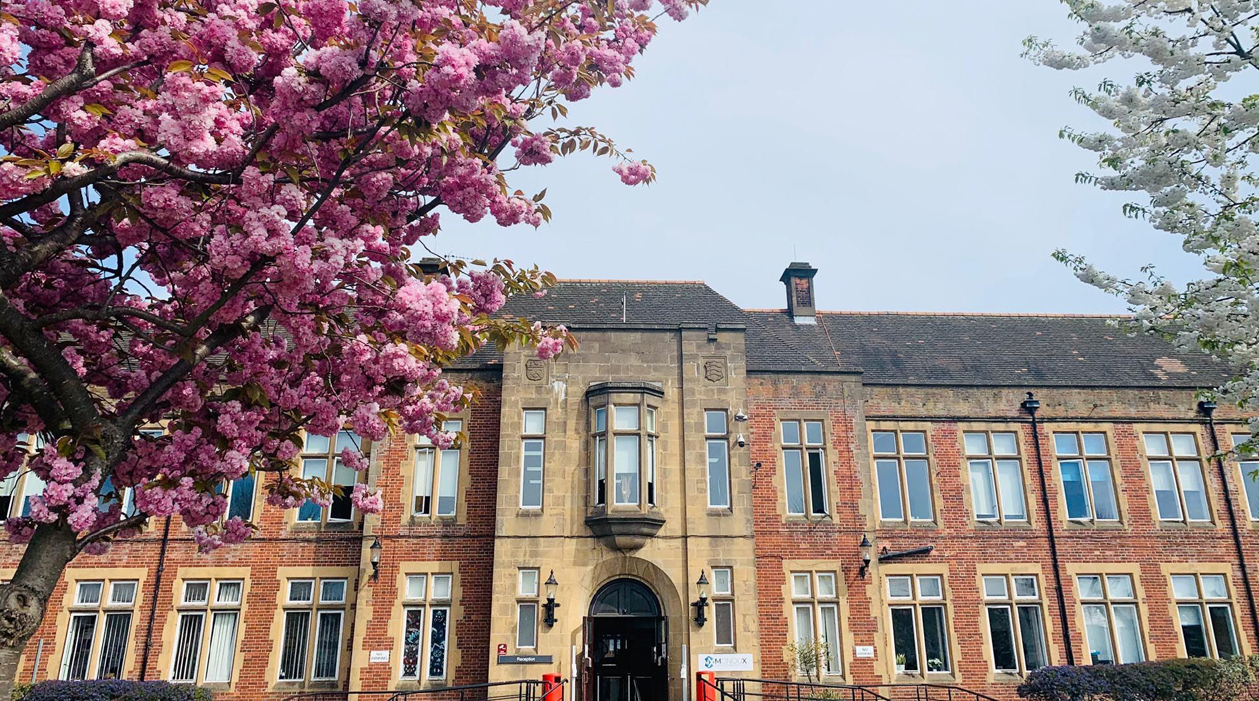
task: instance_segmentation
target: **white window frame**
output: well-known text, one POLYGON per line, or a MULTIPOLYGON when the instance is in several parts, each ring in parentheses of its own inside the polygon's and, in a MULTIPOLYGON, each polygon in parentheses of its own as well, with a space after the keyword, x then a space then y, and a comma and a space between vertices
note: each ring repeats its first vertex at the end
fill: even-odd
POLYGON ((177 606, 178 619, 167 678, 171 682, 201 684, 230 684, 235 676, 235 656, 238 650, 243 619, 243 603, 245 596, 244 580, 238 577, 229 577, 184 580, 180 602, 177 606), (215 619, 221 615, 233 615, 237 618, 234 625, 226 678, 208 679, 210 658, 213 649, 215 619), (177 678, 175 674, 180 658, 181 631, 184 617, 201 617, 201 628, 197 637, 193 677, 177 678), (207 599, 203 601, 189 601, 187 597, 188 583, 207 582, 207 599), (225 585, 238 587, 238 596, 235 601, 223 600, 223 589, 225 585))
POLYGON ((967 477, 971 493, 973 514, 977 522, 1002 524, 1011 523, 1025 524, 1029 521, 1028 504, 1019 436, 1018 432, 980 429, 963 431, 963 451, 967 468, 967 477), (982 517, 979 513, 977 488, 974 471, 978 465, 985 470, 992 487, 990 495, 996 510, 994 517, 982 517), (1005 493, 1002 469, 1002 463, 1013 464, 1016 474, 1018 497, 1020 501, 1021 515, 1010 515, 1005 493), (1014 453, 998 452, 996 436, 1008 436, 1014 440, 1014 453), (969 439, 973 436, 982 437, 985 446, 983 451, 973 451, 969 439))
POLYGON ((1046 626, 1046 611, 1041 595, 1042 589, 1038 576, 1031 574, 987 574, 982 576, 981 584, 985 610, 985 625, 988 631, 991 669, 995 673, 1024 675, 1036 668, 1029 668, 1025 650, 1025 641, 1030 632, 1023 630, 1023 622, 1018 612, 1024 608, 1034 608, 1038 611, 1040 630, 1035 632, 1042 652, 1045 656, 1045 666, 1050 665, 1046 626), (1009 617, 1011 644, 1015 655, 1016 669, 1005 669, 997 666, 996 643, 989 612, 994 609, 1005 609, 1009 617), (1031 581, 1034 585, 1035 593, 1031 595, 1020 595, 1017 590, 1018 580, 1031 581), (988 593, 989 580, 1001 580, 1005 591, 1000 595, 988 593))
MULTIPOLYGON (((456 518, 458 514, 463 447, 461 437, 457 435, 455 441, 449 448, 438 449, 427 436, 420 435, 417 439, 412 459, 412 482, 410 512, 412 519, 446 520, 456 518), (419 510, 417 502, 421 498, 428 499, 427 510, 419 510), (453 486, 443 482, 448 470, 453 473, 453 486), (449 498, 451 508, 446 511, 441 508, 442 498, 449 498), (427 474, 422 476, 421 465, 424 459, 428 460, 427 474), (453 494, 443 495, 443 486, 453 487, 453 494), (427 495, 421 494, 422 488, 427 490, 427 495)), ((463 431, 464 418, 444 419, 441 431, 459 434, 463 431)))
MULTIPOLYGON (((1143 629, 1141 605, 1137 596, 1138 586, 1135 576, 1129 573, 1103 573, 1087 572, 1076 575, 1077 598, 1081 607, 1081 614, 1084 620, 1083 638, 1086 646, 1090 646, 1087 629, 1088 621, 1085 609, 1089 607, 1103 607, 1106 618, 1107 628, 1112 653, 1116 664, 1125 664, 1145 661, 1149 659, 1147 647, 1147 637, 1143 629), (1132 660, 1119 659, 1121 654, 1117 620, 1113 611, 1117 608, 1131 608, 1134 613, 1140 659, 1132 660), (1081 579, 1099 577, 1102 589, 1102 597, 1084 596, 1081 579), (1111 593, 1111 578, 1127 578, 1133 593, 1132 598, 1111 593)), ((1092 664, 1092 651, 1089 650, 1089 664, 1092 664)))
POLYGON ((707 505, 709 509, 731 509, 733 500, 732 495, 732 467, 731 452, 729 448, 729 409, 704 409, 704 433, 706 448, 706 459, 705 464, 707 505), (713 460, 713 452, 714 448, 719 448, 725 464, 725 503, 715 503, 713 490, 714 482, 711 467, 713 460), (710 415, 718 415, 722 415, 722 432, 714 433, 710 431, 709 422, 710 415))
POLYGON ((807 638, 815 640, 821 638, 827 645, 827 658, 819 661, 818 677, 843 677, 843 634, 840 616, 839 578, 835 570, 792 570, 790 574, 791 640, 799 642, 807 638), (830 641, 824 612, 833 612, 836 641, 830 641), (801 613, 807 615, 810 621, 809 636, 804 636, 803 631, 799 630, 801 613), (822 581, 830 581, 831 594, 823 594, 822 581))
POLYGON ((283 623, 278 649, 281 661, 277 666, 277 680, 280 684, 327 681, 335 681, 340 679, 346 631, 349 579, 345 577, 286 578, 285 604, 282 611, 283 623), (284 658, 284 641, 288 638, 289 613, 307 613, 306 641, 302 654, 304 658, 301 677, 282 678, 284 658), (315 676, 320 635, 324 622, 324 614, 338 614, 338 633, 333 664, 334 676, 315 676), (294 583, 311 583, 310 600, 292 598, 294 583), (342 594, 340 600, 324 598, 325 583, 341 582, 342 594))
POLYGON ((1228 631, 1232 646, 1238 656, 1242 654, 1238 633, 1238 623, 1232 600, 1232 591, 1228 576, 1221 573, 1201 572, 1172 572, 1170 577, 1173 602, 1177 611, 1176 625, 1179 631, 1183 648, 1188 656, 1188 642, 1184 636, 1184 628, 1180 618, 1180 607, 1192 607, 1197 608, 1206 641, 1207 657, 1211 659, 1222 659, 1218 646, 1218 638, 1214 620, 1211 615, 1211 609, 1225 609, 1228 615, 1229 629, 1228 631), (1219 578, 1223 585, 1225 593, 1224 597, 1207 597, 1203 581, 1205 577, 1219 578), (1175 580, 1182 577, 1192 579, 1195 587, 1195 597, 1182 597, 1176 594, 1175 580))
POLYGON ((1174 431, 1152 430, 1141 432, 1141 447, 1147 463, 1147 470, 1155 503, 1155 514, 1160 522, 1211 523, 1213 518, 1210 493, 1198 433, 1190 431, 1174 431), (1158 501, 1154 473, 1156 465, 1170 471, 1177 501, 1178 514, 1172 515, 1163 514, 1163 505, 1158 501), (1202 507, 1205 511, 1205 517, 1191 519, 1182 470, 1187 466, 1195 471, 1202 488, 1202 507), (1188 438, 1193 445, 1192 452, 1184 451, 1177 443, 1176 438, 1188 438), (1161 454, 1151 449, 1154 441, 1162 441, 1166 447, 1166 454, 1161 454))
POLYGON ((918 668, 914 670, 907 669, 901 674, 923 678, 933 675, 952 675, 956 666, 952 646, 953 637, 950 622, 950 615, 945 596, 946 584, 944 574, 905 574, 886 576, 886 589, 888 596, 888 629, 890 641, 890 652, 895 662, 896 648, 895 625, 895 612, 899 610, 909 610, 911 615, 915 650, 918 660, 918 668), (930 659, 927 655, 927 639, 923 611, 928 609, 941 611, 940 621, 943 628, 943 651, 947 659, 942 659, 942 669, 931 670, 930 659), (897 596, 892 594, 891 585, 892 580, 909 580, 909 595, 897 596), (922 580, 933 580, 938 582, 939 594, 924 594, 922 580))
POLYGON ((786 513, 791 516, 812 516, 825 517, 830 515, 830 507, 826 450, 826 425, 822 419, 784 419, 779 422, 779 433, 783 454, 784 494, 786 513), (800 491, 803 502, 801 510, 793 510, 790 500, 791 485, 787 483, 788 454, 796 455, 800 466, 800 491), (819 512, 816 507, 817 496, 813 492, 811 468, 809 460, 811 455, 817 455, 820 463, 821 477, 820 482, 822 508, 819 512), (818 427, 819 440, 815 441, 810 440, 808 428, 812 425, 818 427), (788 440, 787 429, 788 424, 794 425, 797 433, 795 442, 788 440))
POLYGON ((931 446, 929 432, 923 429, 877 428, 871 431, 871 449, 874 465, 874 480, 879 497, 875 506, 878 511, 880 521, 892 523, 934 523, 937 517, 935 499, 934 470, 931 459, 931 446), (928 506, 930 513, 927 517, 913 515, 910 493, 909 471, 906 463, 910 461, 923 462, 926 471, 928 506), (895 462, 897 474, 897 488, 900 505, 900 518, 889 517, 883 513, 882 498, 886 488, 880 477, 879 463, 895 462), (877 451, 875 435, 888 433, 894 436, 896 444, 895 452, 877 451), (907 451, 904 441, 905 434, 922 435, 923 449, 921 453, 907 451))
POLYGON ((301 454, 298 459, 298 467, 303 478, 318 478, 342 488, 343 493, 340 497, 334 496, 333 502, 326 507, 318 507, 318 519, 303 518, 302 513, 310 502, 303 502, 293 514, 294 521, 299 524, 323 525, 354 522, 358 514, 352 503, 348 502, 351 489, 362 480, 362 475, 343 465, 340 456, 341 449, 348 447, 367 456, 366 444, 364 439, 348 429, 341 429, 335 436, 329 437, 317 436, 310 434, 305 435, 301 454), (338 498, 349 503, 350 512, 348 517, 344 518, 331 516, 338 498), (322 475, 308 474, 307 463, 313 463, 323 459, 323 471, 322 475), (311 440, 328 442, 327 448, 323 451, 310 447, 311 440), (345 479, 347 472, 351 481, 337 481, 345 479))
POLYGON ((1100 524, 1119 523, 1123 520, 1118 495, 1120 491, 1112 449, 1113 443, 1109 435, 1100 430, 1063 430, 1052 432, 1050 439, 1053 443, 1054 458, 1058 473, 1064 513, 1070 521, 1078 523, 1100 524), (1070 506, 1066 492, 1064 473, 1062 467, 1063 463, 1079 463, 1086 502, 1087 516, 1070 517, 1070 506), (1104 463, 1110 491, 1110 506, 1115 514, 1114 518, 1100 518, 1097 514, 1097 501, 1091 470, 1094 463, 1104 463), (1061 436, 1073 436, 1076 453, 1059 452, 1057 437, 1061 436), (1100 437, 1106 449, 1100 453, 1089 450, 1085 436, 1100 437))
POLYGON ((433 573, 411 573, 406 575, 406 585, 403 593, 402 642, 402 656, 405 656, 407 622, 408 612, 419 612, 421 624, 416 663, 416 672, 414 676, 406 675, 400 659, 397 675, 400 680, 419 683, 440 682, 450 677, 449 662, 449 652, 454 641, 454 626, 452 618, 453 574, 437 572, 433 573), (432 645, 432 621, 436 611, 446 611, 446 639, 443 649, 442 666, 443 674, 439 676, 430 676, 432 645), (411 582, 423 580, 419 586, 417 595, 412 595, 411 582), (445 595, 438 596, 439 580, 445 595))
POLYGON ((530 510, 542 510, 545 499, 545 485, 546 429, 547 413, 546 409, 523 409, 522 414, 521 462, 521 471, 520 508, 530 510), (526 486, 529 482, 529 470, 525 463, 529 456, 535 454, 538 458, 540 463, 538 469, 537 503, 526 503, 526 486), (528 432, 529 417, 540 413, 542 417, 542 432, 528 432), (537 445, 537 451, 529 450, 532 443, 537 445))
POLYGON ((63 642, 62 656, 57 679, 67 679, 73 655, 72 646, 76 620, 90 618, 94 621, 82 680, 103 679, 101 672, 102 657, 110 617, 126 615, 128 620, 118 661, 118 678, 122 678, 127 661, 127 656, 134 632, 132 628, 136 619, 136 606, 139 596, 138 580, 121 578, 80 580, 75 582, 74 595, 70 605, 70 619, 63 642), (133 590, 129 601, 115 601, 114 594, 119 584, 129 585, 133 590), (80 602, 85 585, 97 587, 96 601, 80 602))

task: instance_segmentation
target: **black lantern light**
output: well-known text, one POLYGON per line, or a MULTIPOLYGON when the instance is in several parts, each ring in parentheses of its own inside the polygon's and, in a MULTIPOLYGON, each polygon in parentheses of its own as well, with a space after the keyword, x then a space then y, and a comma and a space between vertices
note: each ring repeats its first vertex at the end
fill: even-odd
POLYGON ((701 570, 701 574, 696 584, 700 591, 699 598, 691 604, 695 609, 695 614, 694 621, 700 628, 707 622, 706 609, 709 606, 706 588, 709 584, 705 572, 701 570))
POLYGON ((372 569, 372 574, 371 576, 373 580, 377 579, 379 574, 379 569, 383 547, 379 538, 375 537, 373 542, 369 549, 369 559, 372 569))
POLYGON ((858 573, 861 578, 864 578, 869 569, 872 559, 871 550, 872 552, 872 544, 864 533, 859 546, 862 562, 858 573))
POLYGON ((545 610, 545 616, 543 621, 549 628, 554 626, 557 621, 555 617, 555 609, 561 606, 555 600, 555 588, 558 584, 554 576, 554 572, 552 569, 545 583, 547 590, 547 597, 543 606, 545 610))

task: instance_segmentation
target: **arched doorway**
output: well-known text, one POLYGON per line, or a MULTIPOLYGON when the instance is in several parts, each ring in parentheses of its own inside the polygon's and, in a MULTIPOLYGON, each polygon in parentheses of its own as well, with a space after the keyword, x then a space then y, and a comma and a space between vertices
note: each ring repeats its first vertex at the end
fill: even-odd
POLYGON ((583 686, 585 701, 654 701, 668 698, 667 624, 658 598, 647 585, 638 580, 623 578, 605 584, 593 597, 585 624, 587 659, 583 686))

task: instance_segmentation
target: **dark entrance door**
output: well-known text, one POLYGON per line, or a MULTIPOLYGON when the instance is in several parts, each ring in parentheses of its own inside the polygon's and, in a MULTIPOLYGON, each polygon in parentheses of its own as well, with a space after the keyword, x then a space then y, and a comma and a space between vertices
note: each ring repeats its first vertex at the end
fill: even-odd
POLYGON ((668 663, 665 620, 656 597, 646 585, 635 580, 623 579, 606 584, 593 598, 587 623, 588 659, 585 701, 654 701, 667 699, 668 663))

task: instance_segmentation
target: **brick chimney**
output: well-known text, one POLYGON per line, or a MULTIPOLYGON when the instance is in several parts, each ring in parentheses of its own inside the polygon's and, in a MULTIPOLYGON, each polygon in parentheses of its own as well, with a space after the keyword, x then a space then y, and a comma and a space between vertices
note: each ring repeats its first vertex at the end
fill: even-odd
POLYGON ((816 306, 813 279, 818 270, 806 262, 792 262, 784 271, 780 279, 784 284, 787 292, 787 310, 796 323, 807 324, 816 323, 816 306))

